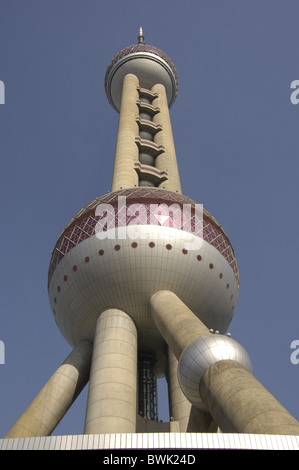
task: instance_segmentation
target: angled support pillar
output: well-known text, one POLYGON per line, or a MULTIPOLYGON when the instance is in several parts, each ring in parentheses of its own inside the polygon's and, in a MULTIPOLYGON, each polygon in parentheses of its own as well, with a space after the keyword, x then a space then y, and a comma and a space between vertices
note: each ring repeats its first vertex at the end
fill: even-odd
POLYGON ((176 430, 172 423, 178 423, 179 428, 179 432, 217 432, 218 426, 209 412, 205 410, 196 408, 194 405, 193 406, 183 393, 180 387, 177 374, 178 366, 178 362, 169 348, 168 351, 168 385, 169 393, 170 415, 174 421, 171 420, 170 425, 170 430, 176 432, 176 430))
POLYGON ((28 407, 8 433, 4 438, 15 438, 28 437, 49 436, 53 431, 86 384, 89 378, 89 374, 92 350, 92 345, 88 342, 83 342, 77 345, 57 370, 28 407))
POLYGON ((231 360, 222 360, 211 365, 206 371, 202 377, 199 384, 199 391, 201 398, 210 410, 217 422, 222 424, 220 426, 223 432, 236 432, 254 434, 299 435, 299 424, 295 419, 251 373, 241 363, 231 360))
POLYGON ((179 360, 181 355, 184 350, 191 342, 199 337, 210 334, 209 330, 194 314, 173 292, 165 290, 155 293, 150 299, 151 314, 158 329, 164 338, 177 360, 179 360))
POLYGON ((178 360, 178 379, 183 392, 190 402, 196 407, 200 409, 205 406, 219 426, 223 432, 233 432, 259 434, 272 434, 299 435, 299 424, 279 402, 266 390, 252 374, 251 362, 246 352, 239 343, 224 335, 211 334, 205 326, 181 300, 173 293, 169 291, 160 291, 151 297, 150 302, 152 315, 157 327, 172 351, 178 360))

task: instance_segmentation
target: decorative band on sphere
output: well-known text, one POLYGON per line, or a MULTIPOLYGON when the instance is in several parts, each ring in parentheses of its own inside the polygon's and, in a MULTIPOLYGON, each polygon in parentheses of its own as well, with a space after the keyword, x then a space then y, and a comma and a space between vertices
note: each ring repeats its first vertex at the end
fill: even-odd
POLYGON ((114 66, 121 60, 126 57, 130 55, 143 52, 150 53, 159 57, 165 61, 172 71, 178 84, 178 77, 176 68, 171 60, 168 55, 161 50, 154 46, 146 44, 136 44, 127 47, 118 52, 113 58, 110 62, 107 69, 105 77, 105 83, 106 83, 109 75, 114 66))
POLYGON ((128 58, 141 53, 150 54, 154 57, 155 56, 165 62, 172 74, 174 78, 174 82, 176 86, 176 95, 177 93, 179 80, 176 68, 174 64, 167 54, 163 51, 154 46, 146 44, 136 44, 127 47, 123 49, 115 55, 108 65, 105 76, 105 88, 107 89, 108 84, 111 73, 115 66, 128 58))
POLYGON ((241 345, 230 337, 218 334, 212 334, 197 339, 185 348, 180 358, 178 366, 178 379, 182 390, 184 394, 191 403, 197 407, 202 408, 202 401, 199 394, 199 384, 202 377, 206 370, 213 364, 222 360, 233 360, 238 362, 243 365, 246 369, 252 373, 252 364, 248 354, 241 345))
MULTIPOLYGON (((178 92, 178 77, 176 69, 173 63, 166 53, 155 47, 147 44, 141 43, 127 47, 116 54, 108 65, 105 77, 105 90, 109 103, 119 112, 119 97, 114 95, 112 82, 116 81, 117 89, 122 86, 122 81, 124 77, 124 73, 133 73, 143 82, 146 75, 146 82, 151 83, 150 87, 157 83, 161 83, 165 85, 167 89, 168 101, 169 108, 174 102, 178 92), (125 66, 125 72, 123 69, 125 66), (146 73, 144 68, 146 68, 146 73)), ((146 88, 148 86, 141 85, 146 88)))
MULTIPOLYGON (((79 211, 71 220, 64 229, 56 243, 52 253, 49 269, 48 278, 49 283, 57 266, 67 253, 83 241, 95 235, 99 218, 96 214, 96 210, 99 205, 104 204, 109 205, 114 212, 115 216, 115 227, 117 227, 120 213, 119 203, 120 199, 125 197, 129 206, 138 204, 147 209, 153 204, 158 206, 163 205, 170 208, 177 204, 179 208, 190 207, 193 211, 196 203, 186 196, 162 189, 154 188, 133 188, 131 189, 121 190, 110 193, 96 199, 79 211)), ((203 209, 203 233, 198 234, 204 240, 217 249, 224 257, 228 262, 233 270, 237 283, 239 283, 239 274, 236 257, 230 241, 220 225, 216 221, 209 212, 203 209)), ((184 231, 188 231, 191 227, 191 232, 197 235, 193 230, 193 215, 190 224, 182 224, 179 228, 184 231)), ((131 224, 132 220, 127 216, 127 223, 131 224)), ((147 220, 142 223, 148 224, 147 220)), ((143 221, 138 221, 138 225, 143 221)))

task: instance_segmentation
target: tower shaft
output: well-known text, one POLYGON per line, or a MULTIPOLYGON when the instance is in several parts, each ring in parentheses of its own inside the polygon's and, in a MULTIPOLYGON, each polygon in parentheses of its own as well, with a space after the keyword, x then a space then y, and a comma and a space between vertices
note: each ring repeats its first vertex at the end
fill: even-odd
POLYGON ((138 126, 136 119, 138 112, 137 102, 138 96, 137 88, 138 84, 138 78, 131 74, 128 74, 124 79, 120 114, 119 119, 114 165, 112 185, 111 190, 114 191, 126 188, 132 188, 138 186, 138 179, 134 167, 134 163, 138 161, 138 149, 134 139, 138 136, 138 126))
POLYGON ((127 74, 124 78, 122 92, 114 165, 112 185, 112 191, 142 186, 157 187, 170 190, 181 194, 181 187, 174 142, 168 104, 165 87, 161 84, 154 85, 150 90, 141 88, 137 77, 133 74, 127 74))

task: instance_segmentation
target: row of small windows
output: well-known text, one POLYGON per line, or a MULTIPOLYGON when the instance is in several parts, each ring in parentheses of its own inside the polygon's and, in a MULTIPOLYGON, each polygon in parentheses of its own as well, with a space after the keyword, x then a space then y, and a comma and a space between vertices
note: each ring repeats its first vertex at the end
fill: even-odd
MULTIPOLYGON (((138 247, 138 243, 136 242, 132 242, 130 246, 134 249, 138 247)), ((106 252, 102 249, 98 251, 98 256, 103 256, 106 252)), ((152 241, 147 244, 151 248, 155 248, 155 242, 152 241)), ((114 247, 115 252, 116 251, 120 251, 121 247, 118 243, 114 247)), ((171 250, 173 248, 171 244, 166 244, 165 247, 167 250, 171 250)), ((90 259, 91 258, 87 256, 83 259, 85 263, 89 263, 90 259)), ((73 264, 72 271, 75 272, 78 270, 78 266, 73 264)), ((186 249, 182 249, 182 253, 183 255, 187 255, 188 254, 188 250, 186 249)), ((201 255, 197 255, 196 258, 198 261, 202 261, 203 259, 201 255)), ((209 263, 209 269, 212 270, 214 269, 214 265, 213 263, 209 263)), ((63 279, 64 283, 68 281, 68 276, 64 275, 63 279)), ((223 279, 224 275, 221 271, 219 274, 219 279, 223 279)), ((226 290, 229 290, 231 284, 227 283, 226 286, 226 290)), ((61 287, 60 284, 57 288, 57 292, 61 292, 61 287)), ((55 296, 54 298, 54 302, 56 305, 57 301, 57 299, 55 296)), ((234 299, 233 298, 233 295, 231 295, 230 300, 234 299)))

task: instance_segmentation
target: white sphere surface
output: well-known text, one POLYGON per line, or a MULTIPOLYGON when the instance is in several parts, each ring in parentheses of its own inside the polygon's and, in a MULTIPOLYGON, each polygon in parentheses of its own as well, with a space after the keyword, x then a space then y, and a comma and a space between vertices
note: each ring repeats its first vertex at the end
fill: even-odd
POLYGON ((218 250, 202 239, 199 246, 197 237, 176 228, 159 226, 134 225, 135 238, 117 239, 108 236, 118 234, 119 229, 112 233, 106 232, 107 238, 102 240, 95 235, 82 242, 67 253, 57 266, 51 279, 49 287, 49 299, 58 327, 68 342, 73 345, 84 339, 92 340, 96 321, 100 313, 109 308, 122 309, 132 317, 138 329, 140 347, 146 348, 156 344, 157 348, 162 347, 164 343, 152 320, 148 305, 150 297, 159 290, 171 290, 209 327, 224 332, 230 324, 238 296, 238 285, 231 266, 218 250), (195 250, 191 249, 190 237, 197 238, 194 242, 195 250))

